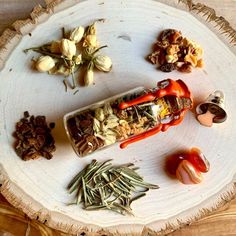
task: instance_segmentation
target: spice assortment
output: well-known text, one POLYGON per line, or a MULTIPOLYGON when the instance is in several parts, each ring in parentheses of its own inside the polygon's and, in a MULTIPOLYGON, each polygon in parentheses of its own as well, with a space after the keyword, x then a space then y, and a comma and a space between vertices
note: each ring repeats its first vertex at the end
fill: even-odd
POLYGON ((145 196, 147 191, 150 189, 159 189, 158 185, 146 183, 140 175, 136 171, 138 168, 131 163, 117 166, 112 165, 111 160, 99 163, 98 161, 94 160, 81 171, 77 174, 71 182, 68 187, 70 193, 76 192, 76 204, 83 204, 83 208, 86 210, 100 210, 105 209, 113 211, 124 215, 127 214, 133 214, 131 207, 132 202, 140 198, 145 196))
POLYGON ((167 29, 162 31, 158 38, 157 42, 155 43, 153 51, 148 57, 151 63, 157 65, 160 70, 164 72, 170 72, 174 70, 177 70, 181 72, 190 73, 192 70, 192 68, 202 68, 204 65, 203 58, 203 50, 201 46, 195 42, 183 36, 181 32, 174 29, 167 29))
POLYGON ((14 137, 16 138, 15 146, 15 150, 18 155, 25 161, 33 159, 37 159, 42 156, 50 160, 53 156, 53 152, 56 150, 54 138, 51 134, 51 130, 56 125, 53 123, 47 124, 45 116, 30 116, 28 112, 24 112, 24 116, 21 120, 16 123, 16 129, 14 133, 14 137))
POLYGON ((148 111, 149 107, 143 107, 139 112, 137 107, 122 111, 117 107, 121 101, 128 101, 145 93, 144 89, 139 89, 139 88, 118 96, 114 99, 110 99, 91 105, 91 108, 82 108, 64 116, 64 123, 68 136, 71 141, 73 147, 77 154, 82 157, 87 155, 97 150, 105 147, 130 136, 154 126, 156 123, 151 114, 148 118, 142 113, 148 111))
MULTIPOLYGON (((108 56, 104 55, 98 53, 101 49, 108 46, 99 46, 96 34, 96 22, 86 28, 81 26, 74 29, 67 33, 63 27, 62 34, 62 39, 50 42, 43 45, 39 47, 35 47, 23 50, 26 52, 32 50, 43 55, 36 60, 34 60, 35 65, 35 69, 41 72, 47 72, 54 75, 62 75, 68 77, 70 74, 72 78, 72 85, 69 86, 73 89, 78 86, 78 78, 76 78, 75 74, 80 68, 82 66, 86 68, 84 76, 84 85, 86 86, 90 85, 94 83, 94 68, 104 72, 109 72, 112 67, 112 61, 108 56)), ((69 84, 68 79, 64 79, 63 82, 66 87, 66 91, 69 84)), ((97 21, 102 21, 102 19, 97 21)))
POLYGON ((192 107, 192 102, 191 95, 187 87, 182 81, 179 80, 175 81, 170 79, 159 82, 156 88, 147 90, 143 88, 140 92, 128 92, 113 99, 92 104, 91 107, 82 108, 69 114, 65 115, 64 120, 65 127, 67 131, 68 136, 71 141, 73 147, 77 154, 82 157, 95 151, 117 142, 124 141, 121 145, 121 149, 125 147, 129 144, 155 134, 160 131, 165 131, 171 126, 179 124, 182 120, 186 111, 192 107))
MULTIPOLYGON (((130 144, 166 130, 170 127, 180 124, 186 113, 193 105, 193 99, 187 85, 181 80, 166 79, 159 82, 155 88, 148 89, 138 88, 64 115, 64 125, 70 141, 77 155, 83 157, 96 151, 121 141, 120 147, 125 148, 130 144)), ((85 210, 98 210, 107 209, 122 214, 132 214, 131 203, 139 198, 144 197, 149 189, 159 189, 158 185, 148 183, 136 172, 137 168, 131 163, 116 166, 112 165, 111 160, 100 162, 94 160, 75 176, 68 187, 69 194, 76 193, 76 204, 82 204, 85 210)), ((83 79, 85 87, 94 84, 94 69, 109 73, 113 66, 110 57, 98 53, 107 46, 100 46, 96 34, 96 25, 98 21, 85 28, 81 26, 67 32, 62 28, 62 38, 45 44, 39 47, 35 47, 24 50, 26 52, 32 50, 42 55, 37 60, 33 60, 35 69, 40 72, 56 75, 71 76, 72 83, 67 79, 62 80, 67 89, 68 85, 74 90, 78 85, 78 78, 74 75, 81 67, 85 67, 85 73, 83 79)), ((190 74, 193 68, 200 68, 204 67, 203 56, 203 49, 199 44, 183 36, 181 32, 174 29, 166 29, 160 34, 152 52, 147 58, 163 72, 169 72, 176 70, 190 74)), ((31 116, 25 111, 24 116, 16 125, 15 138, 15 152, 24 160, 37 159, 41 156, 51 159, 56 148, 54 139, 50 132, 54 124, 47 125, 45 116, 31 116)), ((210 164, 199 148, 193 148, 186 151, 175 154, 167 158, 166 165, 168 173, 176 178, 183 184, 197 184, 203 181, 203 173, 209 172, 210 164)), ((222 122, 227 118, 222 101, 215 96, 210 95, 206 102, 197 105, 198 121, 205 126, 211 126, 213 122, 218 123, 222 122)))
POLYGON ((196 148, 192 148, 189 150, 180 152, 167 157, 166 162, 166 169, 169 174, 176 177, 181 183, 186 184, 198 184, 202 182, 203 181, 203 177, 202 173, 206 173, 210 170, 210 165, 208 161, 205 156, 200 149, 196 148))

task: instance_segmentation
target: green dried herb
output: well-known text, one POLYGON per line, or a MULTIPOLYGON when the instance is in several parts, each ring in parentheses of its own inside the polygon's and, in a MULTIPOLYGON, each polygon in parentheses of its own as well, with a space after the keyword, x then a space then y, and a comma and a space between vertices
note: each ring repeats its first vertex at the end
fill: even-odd
POLYGON ((84 210, 97 210, 106 209, 122 214, 132 214, 131 203, 145 196, 147 191, 150 189, 156 189, 160 188, 156 185, 144 182, 143 177, 140 176, 136 171, 138 168, 131 163, 125 164, 118 166, 113 166, 110 160, 100 163, 94 160, 88 165, 80 172, 75 176, 68 186, 69 193, 77 192, 76 204, 83 204, 84 210))

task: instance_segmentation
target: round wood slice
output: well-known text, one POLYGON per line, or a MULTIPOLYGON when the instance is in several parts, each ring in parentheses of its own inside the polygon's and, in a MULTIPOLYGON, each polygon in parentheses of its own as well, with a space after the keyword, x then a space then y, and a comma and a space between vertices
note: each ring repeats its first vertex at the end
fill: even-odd
POLYGON ((0 65, 0 148, 0 191, 10 203, 22 210, 31 218, 37 219, 53 228, 74 234, 123 235, 132 235, 165 233, 189 223, 205 215, 231 199, 235 194, 234 177, 236 173, 235 154, 236 126, 232 124, 236 119, 235 103, 236 86, 235 77, 236 71, 235 39, 235 32, 223 18, 216 16, 213 10, 200 4, 194 4, 190 1, 182 1, 178 4, 168 1, 139 0, 133 1, 126 0, 118 1, 101 0, 87 1, 47 1, 47 9, 37 6, 33 11, 30 19, 14 23, 15 30, 6 30, 1 38, 0 65), (183 122, 178 126, 121 150, 118 144, 95 153, 85 158, 78 158, 71 147, 63 127, 63 115, 73 110, 139 86, 154 87, 157 82, 166 78, 183 79, 191 90, 196 104, 202 101, 212 92, 219 89, 225 92, 228 118, 223 124, 214 124, 212 128, 203 127, 197 122, 194 110, 188 113, 183 122), (52 76, 34 71, 31 67, 31 59, 38 56, 35 52, 23 53, 24 49, 40 45, 61 37, 61 28, 71 29, 81 25, 86 26, 100 18, 105 19, 97 24, 99 43, 109 46, 102 51, 113 59, 113 70, 109 73, 95 73, 95 86, 87 87, 79 87, 79 92, 74 95, 74 91, 65 92, 61 76, 52 76), (74 196, 68 194, 66 187, 73 176, 94 159, 101 161, 113 158, 115 164, 132 162, 140 168, 139 173, 148 181, 159 185, 161 189, 149 191, 145 197, 132 204, 134 216, 124 216, 108 211, 84 211, 81 206, 67 205, 74 200, 74 196), (145 59, 150 52, 159 33, 165 28, 174 28, 182 31, 183 35, 196 41, 204 48, 205 68, 195 69, 190 75, 177 72, 163 73, 145 59), (46 115, 48 122, 55 121, 56 125, 53 134, 56 140, 57 150, 52 160, 41 159, 25 162, 18 157, 13 148, 14 139, 12 135, 16 123, 26 110, 35 115, 46 115), (188 186, 168 177, 164 170, 165 157, 173 152, 194 146, 199 147, 211 163, 211 169, 204 177, 204 182, 198 185, 188 186), (213 24, 205 24, 203 19, 197 18, 185 10, 199 11, 206 15, 213 24), (214 33, 213 25, 218 25, 219 34, 214 33), (221 38, 220 32, 224 32, 229 39, 221 38))

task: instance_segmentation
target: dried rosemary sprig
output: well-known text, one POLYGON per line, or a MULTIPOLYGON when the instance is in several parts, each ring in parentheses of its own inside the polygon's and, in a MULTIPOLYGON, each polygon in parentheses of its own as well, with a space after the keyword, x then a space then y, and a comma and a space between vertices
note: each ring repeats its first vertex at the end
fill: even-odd
POLYGON ((160 188, 156 185, 144 182, 143 177, 140 176, 136 171, 138 168, 131 163, 115 166, 111 165, 111 160, 99 163, 98 161, 94 160, 81 171, 77 174, 68 186, 69 193, 76 192, 77 196, 76 204, 83 204, 84 210, 95 210, 106 209, 111 210, 124 215, 129 214, 133 215, 131 207, 131 203, 136 200, 146 195, 146 192, 150 189, 156 189, 160 188))

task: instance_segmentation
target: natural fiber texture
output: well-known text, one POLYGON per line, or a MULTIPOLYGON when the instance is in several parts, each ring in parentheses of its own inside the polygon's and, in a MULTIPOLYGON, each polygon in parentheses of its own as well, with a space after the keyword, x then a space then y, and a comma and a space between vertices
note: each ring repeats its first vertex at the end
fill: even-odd
POLYGON ((225 18, 221 16, 217 16, 215 11, 213 8, 209 7, 204 4, 200 3, 195 3, 191 0, 177 0, 180 2, 185 4, 188 8, 190 12, 192 11, 203 16, 206 20, 206 21, 211 22, 218 28, 220 32, 228 37, 231 43, 235 46, 236 46, 236 30, 232 28, 230 24, 225 18))
MULTIPOLYGON (((105 229, 98 230, 96 233, 92 233, 88 228, 83 226, 79 227, 75 224, 60 224, 53 220, 49 211, 32 199, 19 189, 17 190, 20 194, 16 196, 14 190, 16 190, 17 186, 9 180, 8 176, 3 172, 3 168, 1 168, 0 177, 0 191, 12 205, 22 210, 31 218, 36 219, 45 224, 68 233, 88 235, 141 235, 137 233, 130 234, 121 234, 118 232, 112 233, 105 229)), ((24 21, 16 21, 13 25, 14 30, 6 29, 0 39, 0 69, 4 67, 4 63, 14 48, 19 42, 23 35, 30 33, 37 23, 44 21, 55 12, 61 10, 65 6, 72 6, 76 1, 66 1, 60 0, 54 1, 50 0, 46 0, 47 5, 46 9, 39 5, 34 8, 30 18, 24 21)), ((198 206, 195 216, 189 217, 188 220, 184 221, 177 220, 172 223, 167 224, 159 233, 150 227, 143 227, 142 235, 153 235, 166 234, 195 221, 203 217, 229 201, 236 195, 236 186, 232 183, 218 195, 220 196, 215 197, 214 202, 206 207, 198 206)), ((205 16, 207 21, 215 22, 220 31, 228 37, 233 45, 236 45, 236 32, 223 17, 216 16, 214 9, 211 8, 199 3, 194 3, 190 0, 178 0, 187 6, 189 10, 205 16)))

